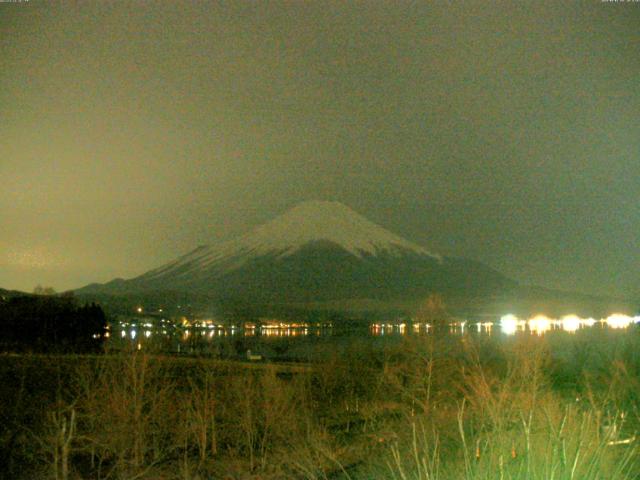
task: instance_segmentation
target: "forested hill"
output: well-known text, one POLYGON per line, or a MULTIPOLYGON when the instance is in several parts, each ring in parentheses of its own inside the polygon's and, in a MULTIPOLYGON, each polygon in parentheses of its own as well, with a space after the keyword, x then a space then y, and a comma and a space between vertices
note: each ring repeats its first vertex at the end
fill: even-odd
POLYGON ((68 297, 33 295, 12 295, 0 294, 0 350, 7 351, 59 352, 88 352, 101 350, 106 327, 106 317, 101 307, 95 304, 79 305, 73 297, 68 297))

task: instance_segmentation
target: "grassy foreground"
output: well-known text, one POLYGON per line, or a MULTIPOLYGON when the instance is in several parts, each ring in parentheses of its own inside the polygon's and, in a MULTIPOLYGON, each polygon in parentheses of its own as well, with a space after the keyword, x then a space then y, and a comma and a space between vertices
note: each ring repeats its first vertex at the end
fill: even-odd
POLYGON ((409 337, 399 345, 377 351, 358 341, 349 350, 322 356, 308 366, 252 365, 208 359, 153 356, 140 353, 94 356, 0 356, 0 477, 15 479, 219 479, 332 479, 615 479, 638 478, 640 471, 636 433, 640 426, 640 332, 634 327, 625 331, 601 330, 581 331, 574 335, 559 332, 545 337, 409 337))

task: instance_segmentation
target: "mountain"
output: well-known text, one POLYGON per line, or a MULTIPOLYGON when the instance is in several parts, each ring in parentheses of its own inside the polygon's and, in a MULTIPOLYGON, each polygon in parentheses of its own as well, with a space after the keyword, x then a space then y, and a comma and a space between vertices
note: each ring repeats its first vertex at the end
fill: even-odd
POLYGON ((78 290, 78 294, 124 294, 160 292, 189 292, 220 300, 240 300, 247 302, 285 303, 327 301, 345 299, 374 299, 379 300, 419 298, 433 291, 474 295, 492 294, 514 286, 513 282, 489 267, 471 260, 440 256, 385 229, 337 202, 311 201, 300 204, 271 221, 236 239, 208 246, 201 246, 174 261, 129 280, 117 279, 105 284, 92 284, 78 290))
POLYGON ((1 288, 0 289, 0 301, 5 301, 11 298, 16 297, 21 297, 32 296, 32 294, 15 290, 8 290, 1 288))

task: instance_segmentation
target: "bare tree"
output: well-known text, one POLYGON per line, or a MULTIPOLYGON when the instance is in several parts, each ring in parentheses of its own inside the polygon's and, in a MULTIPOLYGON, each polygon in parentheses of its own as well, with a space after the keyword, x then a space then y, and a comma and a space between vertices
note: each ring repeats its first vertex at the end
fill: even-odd
POLYGON ((37 295, 42 295, 51 296, 56 295, 56 292, 54 288, 50 287, 43 287, 43 286, 39 284, 34 288, 33 293, 37 295))
POLYGON ((446 308, 445 302, 441 294, 437 293, 430 293, 426 299, 419 304, 414 316, 414 321, 420 323, 427 323, 435 330, 442 330, 442 327, 446 326, 450 316, 449 315, 446 308))

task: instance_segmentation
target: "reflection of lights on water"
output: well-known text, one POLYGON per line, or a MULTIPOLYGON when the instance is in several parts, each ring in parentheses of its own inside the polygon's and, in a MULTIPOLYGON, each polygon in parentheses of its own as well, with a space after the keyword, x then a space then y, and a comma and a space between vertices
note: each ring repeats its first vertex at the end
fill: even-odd
POLYGON ((484 329, 485 329, 486 332, 491 333, 494 323, 492 322, 484 322, 481 324, 484 329))
MULTIPOLYGON (((592 318, 582 318, 574 314, 567 315, 559 319, 551 319, 543 315, 538 315, 526 321, 518 319, 516 316, 510 314, 502 317, 500 322, 503 333, 511 335, 515 333, 519 330, 524 330, 524 326, 527 325, 531 333, 539 335, 557 328, 569 333, 576 333, 580 328, 593 326, 598 322, 592 318)), ((600 323, 614 329, 622 329, 640 321, 640 317, 632 317, 622 314, 613 314, 608 317, 600 321, 600 323)))
POLYGON ((552 329, 553 321, 544 315, 538 315, 527 321, 529 328, 530 332, 539 335, 541 335, 552 329))
MULTIPOLYGON (((196 326, 187 326, 177 331, 168 328, 170 321, 165 325, 156 325, 147 321, 138 323, 133 318, 128 321, 120 321, 112 326, 119 325, 120 337, 133 340, 161 335, 180 338, 184 341, 205 340, 214 341, 218 338, 241 335, 249 337, 258 336, 270 338, 276 338, 333 335, 332 326, 327 324, 285 323, 262 325, 247 324, 238 326, 213 324, 213 322, 196 326), (137 331, 138 327, 143 329, 139 336, 137 331)), ((569 333, 574 333, 583 328, 597 326, 614 329, 623 329, 640 322, 640 316, 630 316, 619 313, 615 313, 599 320, 591 318, 582 318, 574 314, 567 315, 560 318, 550 318, 544 315, 537 315, 527 320, 521 319, 512 314, 505 315, 497 322, 484 321, 471 323, 465 320, 449 323, 449 330, 455 334, 465 334, 468 330, 482 334, 491 334, 494 324, 498 324, 501 332, 507 335, 513 335, 520 331, 542 336, 547 332, 562 330, 569 333)), ((372 336, 388 336, 413 334, 420 335, 431 333, 431 326, 426 323, 387 323, 378 322, 369 324, 369 331, 372 336)), ((109 332, 105 332, 104 337, 109 338, 109 332)))
MULTIPOLYGON (((277 325, 262 325, 260 328, 260 335, 266 337, 289 337, 306 336, 310 334, 310 330, 306 324, 281 324, 277 325)), ((321 330, 319 327, 313 329, 313 333, 316 335, 321 335, 321 330)), ((249 329, 249 335, 254 335, 253 329, 249 329)), ((244 335, 247 335, 246 330, 244 335)))
POLYGON ((636 322, 635 318, 626 315, 620 314, 613 314, 603 320, 608 327, 616 329, 624 328, 628 327, 632 323, 636 322))
POLYGON ((581 326, 585 322, 576 315, 568 315, 563 317, 560 321, 560 326, 561 324, 563 330, 572 333, 577 331, 581 326))
POLYGON ((508 335, 515 334, 518 329, 521 322, 515 315, 509 314, 504 316, 500 320, 500 324, 502 332, 508 335))
MULTIPOLYGON (((370 325, 370 331, 373 336, 382 336, 390 334, 395 334, 406 335, 409 330, 406 323, 393 324, 391 323, 374 323, 370 325)), ((411 325, 411 329, 414 333, 418 333, 422 330, 429 331, 427 330, 431 327, 427 324, 413 323, 411 325)))

